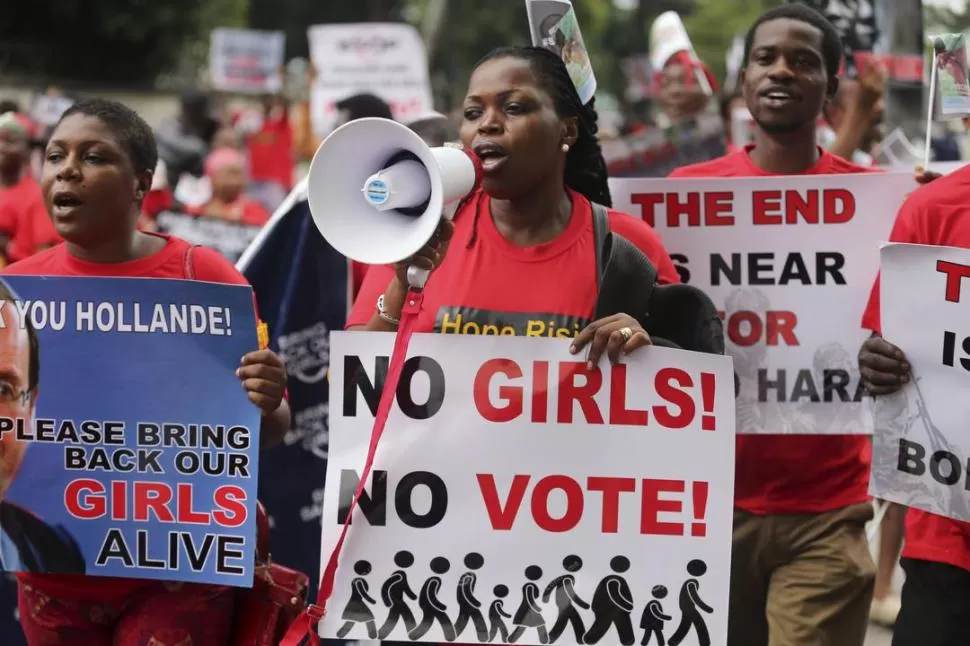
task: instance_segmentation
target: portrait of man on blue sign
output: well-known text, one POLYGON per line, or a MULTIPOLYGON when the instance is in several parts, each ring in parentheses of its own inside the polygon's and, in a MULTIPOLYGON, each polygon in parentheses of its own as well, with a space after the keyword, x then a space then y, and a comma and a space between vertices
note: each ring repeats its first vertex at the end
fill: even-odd
POLYGON ((0 433, 0 571, 26 571, 38 573, 85 573, 85 563, 75 540, 61 528, 49 525, 28 510, 3 500, 4 496, 15 479, 29 444, 18 439, 15 428, 19 419, 28 430, 32 426, 39 389, 40 350, 38 337, 28 318, 23 321, 14 302, 17 298, 7 284, 0 280, 0 316, 3 324, 0 328, 0 419, 14 420, 1 428, 15 427, 10 432, 0 433))

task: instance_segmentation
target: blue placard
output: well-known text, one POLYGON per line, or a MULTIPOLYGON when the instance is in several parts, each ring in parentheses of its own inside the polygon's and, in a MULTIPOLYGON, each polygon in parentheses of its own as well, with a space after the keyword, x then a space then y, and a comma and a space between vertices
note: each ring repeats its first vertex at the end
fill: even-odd
POLYGON ((0 301, 0 449, 0 562, 6 571, 37 571, 251 586, 253 576, 260 412, 250 401, 235 373, 244 354, 257 349, 256 321, 252 293, 248 287, 191 281, 151 279, 5 276, 3 280, 16 299, 0 301), (34 345, 22 323, 28 320, 37 334, 34 345))

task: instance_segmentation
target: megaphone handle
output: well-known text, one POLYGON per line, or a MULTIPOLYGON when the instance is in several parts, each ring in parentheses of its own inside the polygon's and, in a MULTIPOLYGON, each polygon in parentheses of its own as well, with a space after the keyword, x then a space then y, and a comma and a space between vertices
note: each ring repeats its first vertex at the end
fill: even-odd
POLYGON ((407 281, 410 289, 423 290, 429 277, 430 273, 428 270, 413 266, 409 266, 407 272, 407 281))
MULTIPOLYGON (((423 290, 431 273, 427 270, 412 266, 409 266, 406 275, 409 288, 417 290, 423 290)), ((443 207, 442 220, 452 220, 456 214, 460 201, 456 201, 443 207)))

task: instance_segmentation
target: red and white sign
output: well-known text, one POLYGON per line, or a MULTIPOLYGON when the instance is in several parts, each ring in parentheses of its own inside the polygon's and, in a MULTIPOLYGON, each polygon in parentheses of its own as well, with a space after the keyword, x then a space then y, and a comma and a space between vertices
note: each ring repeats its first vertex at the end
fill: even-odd
MULTIPOLYGON (((353 516, 320 635, 332 638, 534 644, 611 644, 640 642, 646 629, 674 644, 725 643, 731 547, 735 444, 733 383, 730 357, 648 347, 617 365, 588 370, 582 357, 569 355, 569 340, 513 337, 415 335, 364 496, 353 516)), ((331 338, 330 450, 322 522, 322 562, 328 561, 360 477, 394 338, 391 333, 335 332, 331 338)))
POLYGON ((866 335, 859 326, 879 264, 878 241, 887 239, 897 212, 906 195, 917 187, 912 173, 713 179, 611 179, 614 208, 645 219, 658 231, 683 280, 704 290, 723 312, 727 352, 733 356, 737 383, 738 432, 774 434, 871 434, 871 407, 862 405, 865 394, 858 377, 857 352, 866 335))
POLYGON ((268 31, 222 28, 218 28, 211 31, 210 44, 210 76, 213 89, 228 92, 265 93, 276 93, 282 89, 282 76, 280 72, 284 60, 285 34, 281 31, 268 31))
POLYGON ((882 248, 881 301, 882 336, 903 350, 911 367, 912 378, 898 394, 876 398, 875 414, 878 423, 873 443, 873 468, 869 490, 881 499, 970 523, 970 489, 968 485, 967 458, 970 453, 970 435, 965 431, 970 414, 970 400, 966 395, 970 381, 970 249, 908 244, 889 244, 882 248))

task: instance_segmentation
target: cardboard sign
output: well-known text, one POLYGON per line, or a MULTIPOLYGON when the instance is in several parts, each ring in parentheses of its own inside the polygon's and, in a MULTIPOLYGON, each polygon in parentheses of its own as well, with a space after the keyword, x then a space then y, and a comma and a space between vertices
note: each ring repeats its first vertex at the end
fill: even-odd
POLYGON ((735 360, 739 433, 794 434, 871 434, 871 415, 862 404, 865 394, 858 377, 857 352, 866 335, 858 326, 879 266, 877 241, 887 239, 895 216, 906 195, 918 186, 911 173, 714 179, 611 179, 614 208, 644 218, 659 234, 677 267, 682 280, 703 289, 723 312, 727 350, 735 360))
POLYGON ((235 374, 243 355, 257 348, 254 302, 249 287, 192 281, 150 279, 6 276, 3 280, 14 293, 13 300, 0 300, 0 343, 4 346, 0 396, 0 570, 181 581, 252 587, 261 411, 249 401, 235 374), (34 335, 29 354, 15 349, 34 335))
MULTIPOLYGON (((735 435, 731 361, 728 357, 657 348, 635 353, 619 364, 590 370, 568 352, 569 340, 508 337, 415 335, 365 493, 354 515, 320 632, 325 637, 432 642, 546 644, 631 644, 647 635, 672 644, 725 643, 731 546, 735 435)), ((395 335, 341 331, 331 335, 331 441, 323 515, 322 562, 326 562, 334 546, 360 478, 395 335)))
POLYGON ((910 365, 913 378, 898 394, 875 399, 876 430, 873 443, 873 470, 869 489, 875 497, 970 523, 970 498, 967 469, 970 445, 966 424, 970 416, 970 400, 966 397, 970 384, 970 281, 964 279, 970 276, 970 250, 910 244, 888 244, 881 250, 881 319, 883 336, 903 350, 910 365))

